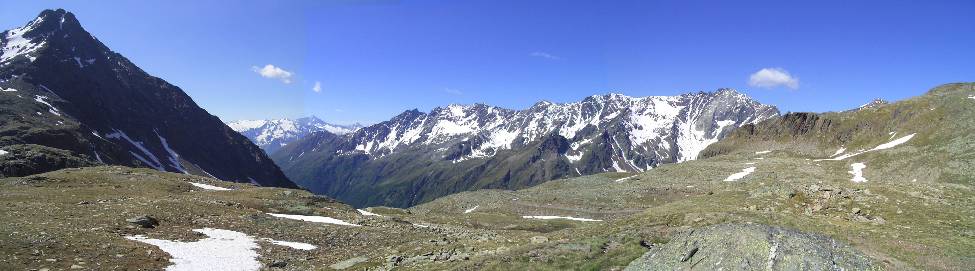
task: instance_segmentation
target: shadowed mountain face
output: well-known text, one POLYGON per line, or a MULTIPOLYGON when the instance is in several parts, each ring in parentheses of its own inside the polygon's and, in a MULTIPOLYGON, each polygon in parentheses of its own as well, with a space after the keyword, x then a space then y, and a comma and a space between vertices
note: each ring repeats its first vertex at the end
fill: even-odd
POLYGON ((46 10, 27 25, 0 33, 0 89, 0 149, 8 152, 0 157, 0 176, 18 176, 53 170, 58 168, 97 164, 111 164, 154 168, 161 171, 179 172, 216 177, 221 179, 272 186, 295 187, 259 148, 198 106, 179 88, 148 74, 121 55, 112 51, 83 29, 73 14, 62 10, 46 10))
POLYGON ((410 206, 452 193, 483 188, 519 189, 555 179, 605 172, 641 172, 662 164, 693 160, 701 150, 741 125, 758 122, 779 115, 775 107, 761 104, 734 90, 724 89, 718 91, 693 93, 677 96, 632 97, 616 94, 591 96, 579 102, 563 104, 540 102, 525 110, 512 110, 480 104, 465 106, 457 105, 435 108, 431 112, 407 111, 390 120, 343 135, 321 132, 287 146, 271 155, 291 179, 315 192, 328 195, 358 206, 384 205, 393 206, 410 206))

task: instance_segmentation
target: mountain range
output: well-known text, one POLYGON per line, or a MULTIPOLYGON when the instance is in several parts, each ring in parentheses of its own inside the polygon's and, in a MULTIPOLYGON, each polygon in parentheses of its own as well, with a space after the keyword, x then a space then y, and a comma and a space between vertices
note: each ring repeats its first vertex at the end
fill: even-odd
POLYGON ((0 114, 0 144, 4 153, 0 158, 0 176, 21 176, 63 168, 106 164, 153 168, 157 170, 209 176, 229 181, 246 182, 269 186, 295 187, 262 150, 200 107, 178 87, 150 75, 120 54, 113 51, 85 30, 72 13, 60 10, 44 10, 37 18, 23 26, 0 33, 0 114))
POLYGON ((662 164, 694 160, 702 150, 739 126, 779 116, 776 107, 759 103, 732 89, 721 89, 713 92, 701 92, 672 96, 631 97, 619 94, 593 95, 578 102, 559 104, 543 101, 523 110, 514 110, 481 104, 438 107, 426 113, 411 109, 389 120, 342 135, 325 132, 316 132, 273 153, 272 157, 290 178, 303 187, 357 206, 410 206, 452 193, 483 188, 518 189, 561 178, 607 172, 642 172, 662 164))

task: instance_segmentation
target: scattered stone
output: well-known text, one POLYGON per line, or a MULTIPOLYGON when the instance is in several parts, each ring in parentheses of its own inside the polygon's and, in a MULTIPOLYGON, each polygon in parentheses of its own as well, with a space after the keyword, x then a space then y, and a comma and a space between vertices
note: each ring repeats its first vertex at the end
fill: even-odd
POLYGON ((386 258, 386 265, 387 269, 390 269, 398 265, 404 260, 403 256, 395 255, 394 256, 390 256, 386 258))
POLYGON ((439 239, 429 240, 430 243, 438 246, 442 246, 447 245, 451 243, 447 238, 443 238, 439 239))
POLYGON ((282 268, 286 267, 288 263, 286 261, 280 260, 274 260, 269 266, 269 267, 276 268, 282 268))
POLYGON ((639 242, 640 246, 641 246, 648 249, 651 249, 656 245, 646 240, 642 240, 639 242))
POLYGON ((680 259, 681 262, 685 262, 687 261, 696 254, 699 249, 698 247, 695 247, 691 249, 680 259))
POLYGON ((151 216, 145 215, 144 216, 136 217, 125 220, 130 223, 138 225, 144 228, 154 228, 159 225, 159 221, 151 216))

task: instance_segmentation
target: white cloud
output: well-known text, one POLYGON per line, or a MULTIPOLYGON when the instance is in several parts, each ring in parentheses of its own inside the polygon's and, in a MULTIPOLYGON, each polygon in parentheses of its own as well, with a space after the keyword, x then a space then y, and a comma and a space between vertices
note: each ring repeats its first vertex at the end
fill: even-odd
POLYGON ((315 92, 321 92, 321 83, 318 81, 316 81, 312 89, 315 92))
POLYGON ((455 95, 461 95, 464 93, 460 90, 451 88, 446 88, 443 90, 447 93, 455 95))
POLYGON ((771 88, 784 86, 793 89, 799 89, 799 78, 793 76, 787 71, 781 68, 764 68, 751 75, 748 83, 750 86, 764 88, 771 88))
POLYGON ((544 52, 537 51, 530 54, 529 53, 530 56, 543 58, 551 60, 561 60, 562 58, 558 56, 557 56, 544 52))
POLYGON ((257 73, 266 78, 277 79, 281 81, 286 84, 292 83, 292 79, 293 73, 280 68, 275 66, 271 64, 266 64, 263 68, 255 66, 252 67, 252 70, 257 73))

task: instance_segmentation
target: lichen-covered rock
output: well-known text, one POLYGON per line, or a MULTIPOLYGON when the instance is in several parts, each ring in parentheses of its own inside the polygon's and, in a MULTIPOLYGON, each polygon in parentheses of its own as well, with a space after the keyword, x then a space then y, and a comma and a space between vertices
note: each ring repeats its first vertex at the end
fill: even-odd
POLYGON ((642 270, 681 270, 694 268, 702 270, 868 270, 872 268, 872 261, 854 248, 822 235, 802 232, 790 229, 757 224, 721 224, 688 231, 679 234, 665 245, 655 247, 641 257, 630 263, 625 270, 629 271, 642 270))

